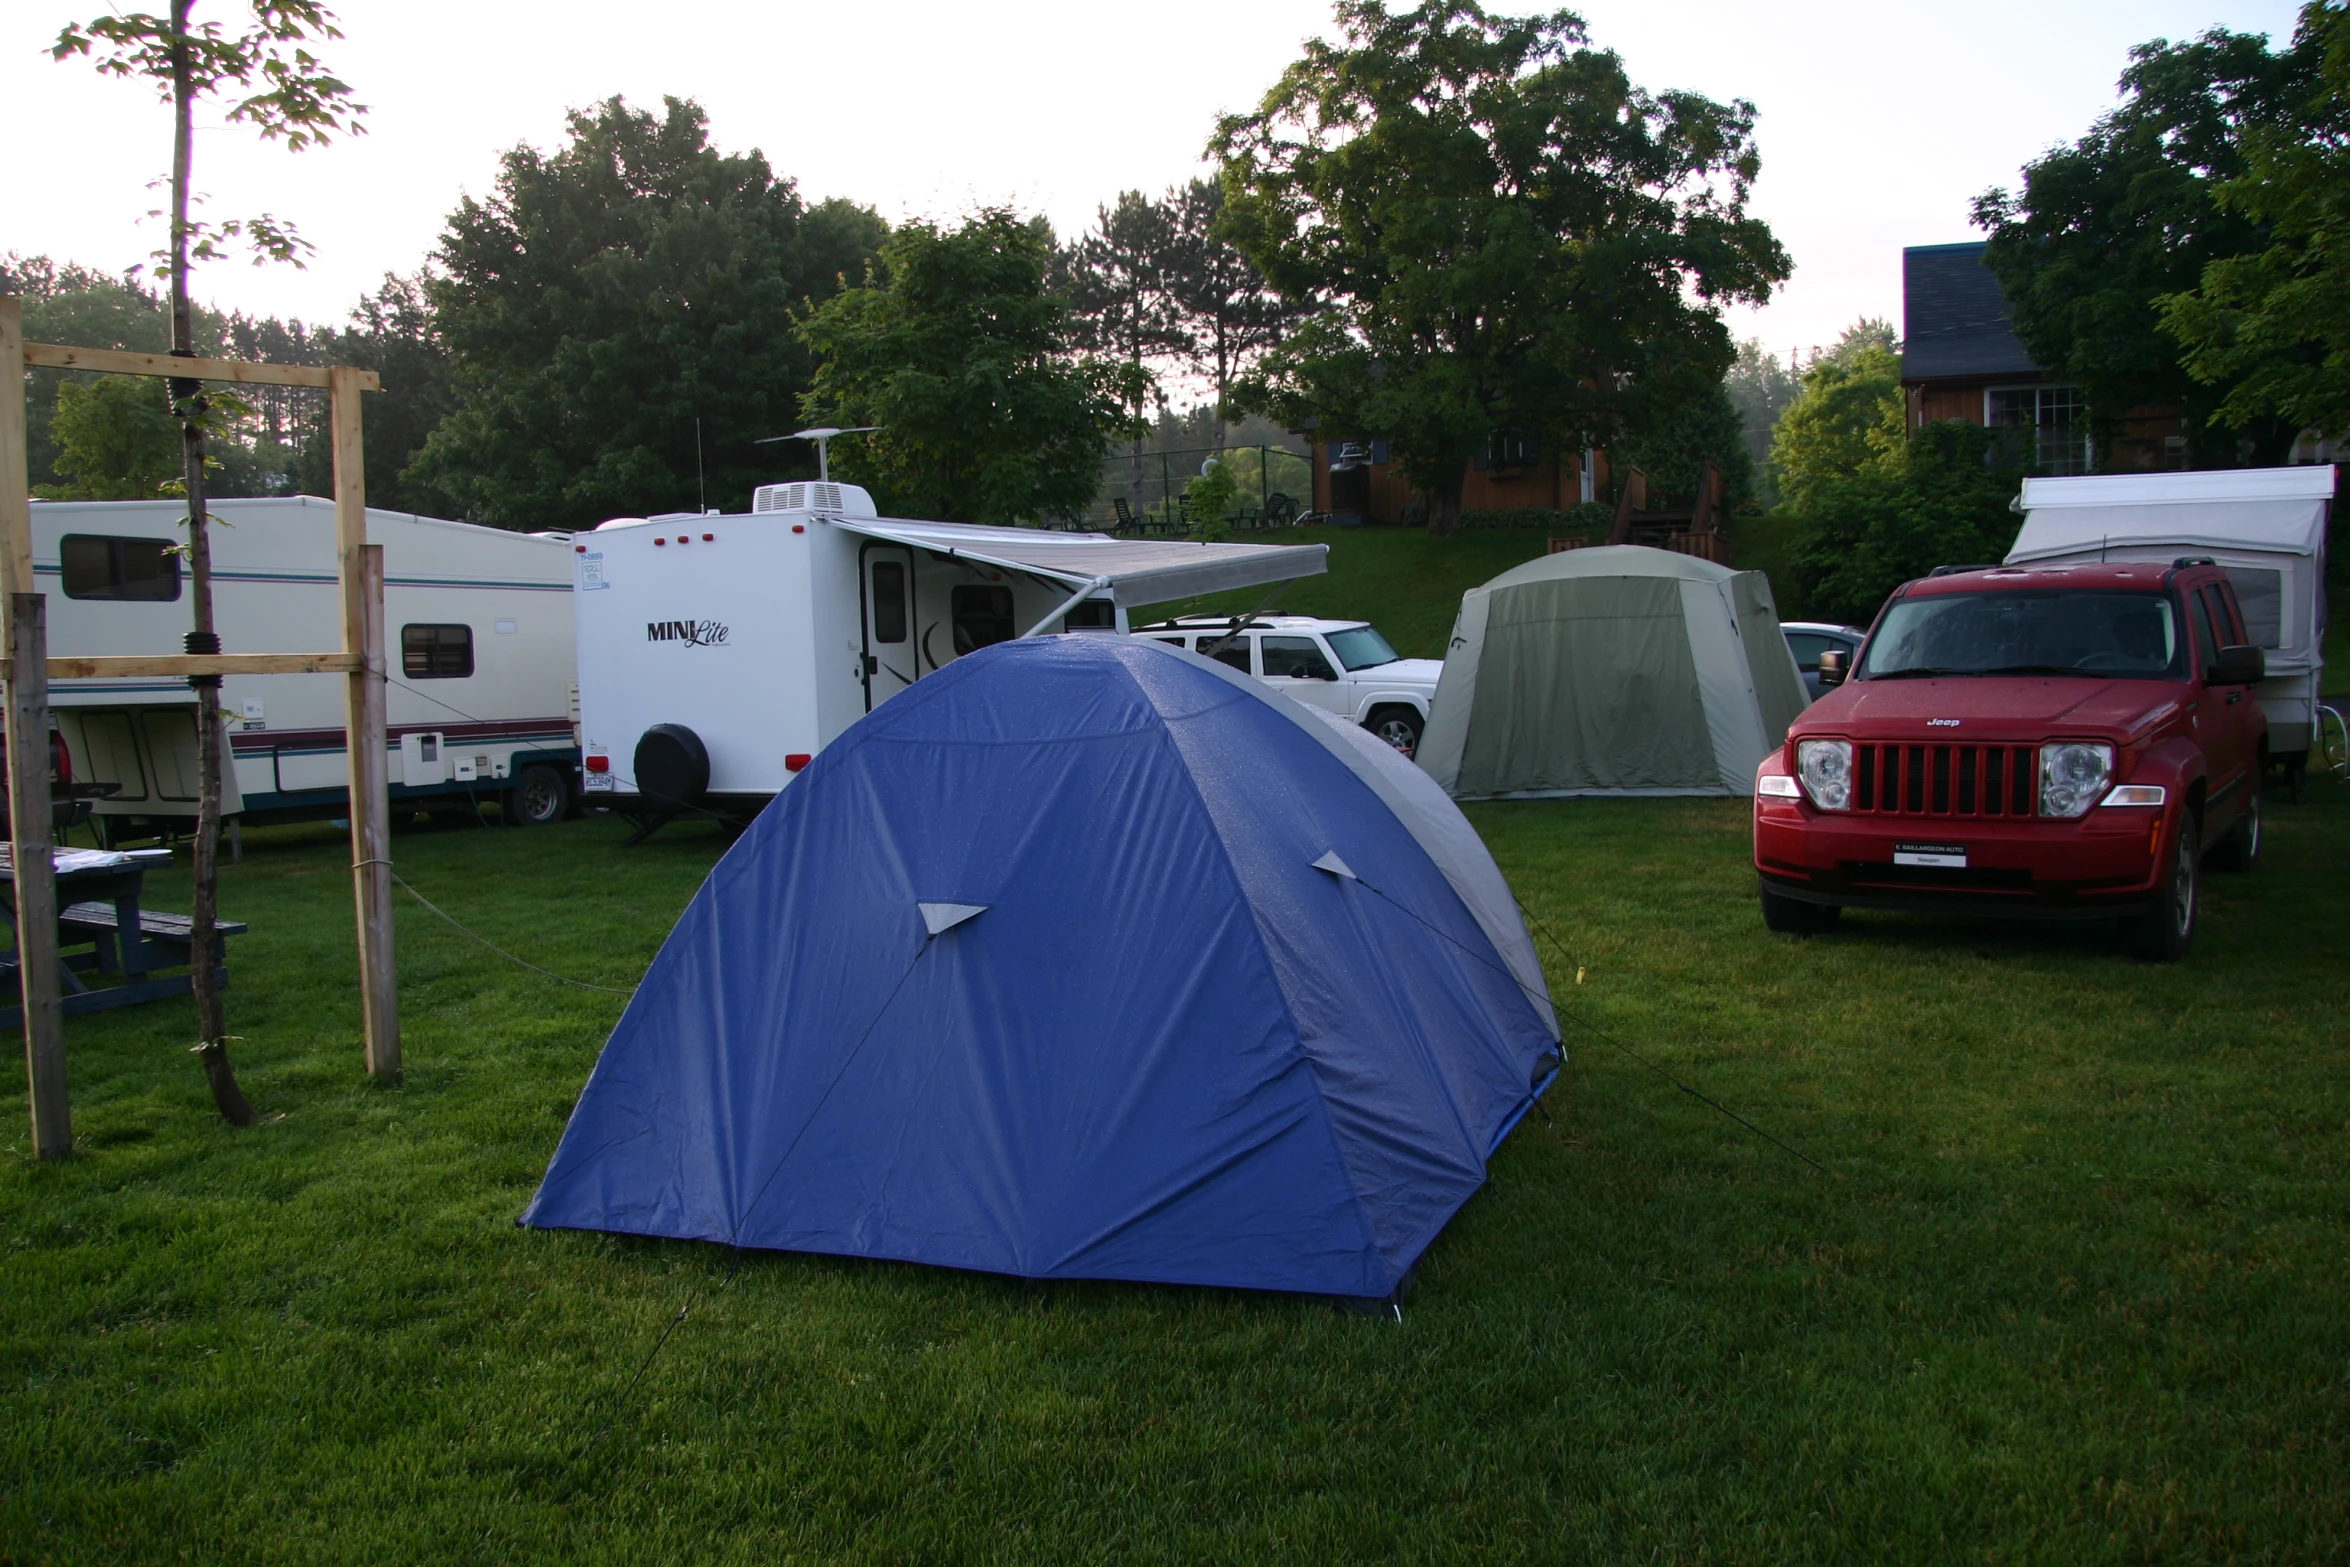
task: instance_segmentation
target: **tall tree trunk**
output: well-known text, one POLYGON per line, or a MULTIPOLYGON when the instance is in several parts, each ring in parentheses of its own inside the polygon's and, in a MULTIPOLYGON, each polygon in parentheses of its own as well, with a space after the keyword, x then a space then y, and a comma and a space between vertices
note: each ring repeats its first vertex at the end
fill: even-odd
POLYGON ((1432 488, 1429 498, 1427 530, 1431 537, 1455 537, 1460 529, 1461 504, 1465 480, 1465 465, 1450 468, 1448 479, 1432 488))
MULTIPOLYGON (((198 676, 189 681, 195 692, 199 784, 190 939, 190 969, 200 1037, 195 1048, 219 1112, 234 1125, 250 1126, 257 1117, 238 1085, 227 1051, 224 1008, 214 958, 217 917, 217 850, 222 810, 222 728, 219 678, 198 676)), ((183 471, 188 513, 191 611, 194 629, 186 640, 189 652, 217 652, 220 648, 213 612, 207 512, 204 497, 204 426, 208 403, 200 381, 175 379, 169 382, 175 416, 181 424, 183 471)), ((196 352, 188 285, 188 209, 192 155, 192 88, 186 44, 191 0, 171 0, 175 122, 170 253, 173 354, 192 357, 196 352)))

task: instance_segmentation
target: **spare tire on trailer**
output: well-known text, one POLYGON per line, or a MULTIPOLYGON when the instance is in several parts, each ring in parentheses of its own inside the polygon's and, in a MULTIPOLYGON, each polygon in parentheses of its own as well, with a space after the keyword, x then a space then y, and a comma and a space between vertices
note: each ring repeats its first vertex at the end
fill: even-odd
POLYGON ((663 814, 698 811, 709 788, 710 764, 706 746, 691 729, 679 724, 663 723, 648 729, 637 743, 633 758, 635 787, 648 806, 663 814))

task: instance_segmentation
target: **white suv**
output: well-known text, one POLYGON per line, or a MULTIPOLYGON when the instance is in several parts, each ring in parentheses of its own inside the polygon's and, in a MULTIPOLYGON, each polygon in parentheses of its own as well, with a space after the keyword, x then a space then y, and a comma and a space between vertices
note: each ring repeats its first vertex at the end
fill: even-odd
POLYGON ((1234 617, 1191 616, 1135 628, 1133 632, 1201 652, 1225 644, 1211 655, 1300 701, 1341 714, 1368 728, 1407 756, 1416 751, 1442 669, 1441 660, 1401 659, 1383 636, 1366 622, 1267 614, 1241 623, 1234 617))

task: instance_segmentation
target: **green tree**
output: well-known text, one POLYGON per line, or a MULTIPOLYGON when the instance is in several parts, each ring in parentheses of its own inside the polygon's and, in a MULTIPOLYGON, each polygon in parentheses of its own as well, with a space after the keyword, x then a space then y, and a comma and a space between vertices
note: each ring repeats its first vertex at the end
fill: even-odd
POLYGON ((1801 378, 1801 391, 1781 416, 1773 434, 1772 463, 1779 490, 1792 510, 1806 515, 1821 484, 1866 472, 1894 472, 1908 460, 1906 402, 1901 388, 1901 358, 1882 323, 1863 321, 1847 331, 1835 349, 1814 359, 1801 378))
POLYGON ((1998 562, 2012 545, 2021 520, 2010 508, 2024 475, 1997 433, 1963 420, 1924 426, 1910 434, 1898 461, 1819 479, 1808 489, 1804 531, 1792 563, 1799 599, 1812 614, 1867 626, 1892 589, 1941 565, 1998 562))
POLYGON ((2268 225, 2244 202, 2223 206, 2216 192, 2246 177, 2245 137, 2262 135, 2308 95, 2314 60, 2304 47, 2273 54, 2264 36, 2214 29, 2187 43, 2156 41, 2135 48, 2120 83, 2125 100, 2078 141, 2025 165, 2020 192, 1992 189, 1975 204, 1975 221, 1991 234, 1986 256, 2009 301, 2017 335, 2036 363, 2080 385, 2101 449, 2131 409, 2175 405, 2184 411, 2190 465, 2200 468, 2235 465, 2241 439, 2249 439, 2254 463, 2280 461, 2297 433, 2293 421, 2238 405, 2234 430, 2218 417, 2244 376, 2208 360, 2211 379, 2200 379, 2183 364, 2178 340, 2163 328, 2163 300, 2193 291, 2214 264, 2268 250, 2268 225))
POLYGON ((1651 497, 1693 504, 1702 486, 1704 467, 1710 462, 1722 475, 1724 502, 1732 509, 1747 504, 1755 494, 1755 467, 1748 450, 1741 414, 1725 379, 1699 374, 1680 377, 1651 375, 1634 379, 1626 394, 1623 431, 1608 452, 1611 467, 1618 473, 1637 467, 1647 476, 1651 497))
POLYGON ((52 430, 55 452, 51 465, 60 482, 33 486, 41 498, 65 500, 145 500, 180 492, 182 439, 163 386, 149 377, 103 376, 91 380, 66 382, 56 389, 52 430))
POLYGON ((1313 40, 1253 113, 1222 118, 1211 144, 1227 193, 1221 231, 1304 316, 1251 380, 1248 399, 1293 423, 1316 416, 1324 436, 1385 438, 1404 473, 1431 501, 1431 531, 1455 532, 1465 469, 1496 430, 1515 430, 1542 443, 1610 442, 1623 430, 1630 379, 1655 366, 1694 380, 1719 380, 1735 356, 1717 307, 1727 301, 1765 301, 1790 264, 1766 225, 1745 212, 1757 167, 1750 104, 1637 88, 1614 53, 1589 48, 1582 19, 1563 11, 1528 18, 1490 17, 1471 0, 1434 0, 1392 15, 1375 0, 1338 0, 1339 43, 1313 40))
MULTIPOLYGON (((441 337, 420 276, 387 275, 379 290, 362 298, 342 331, 326 335, 326 357, 332 362, 376 370, 383 389, 369 401, 363 435, 370 504, 397 510, 433 512, 455 509, 453 501, 429 484, 411 478, 408 472, 432 432, 453 408, 453 361, 441 337)), ((331 493, 331 443, 315 439, 304 446, 296 468, 297 488, 309 493, 331 493)))
POLYGON ((2206 261, 2197 286, 2161 300, 2165 325, 2187 350, 2186 369, 2219 396, 2217 422, 2260 438, 2273 432, 2311 428, 2331 435, 2350 430, 2350 199, 2350 6, 2313 0, 2301 12, 2291 55, 2312 69, 2316 80, 2288 96, 2284 114, 2246 133, 2241 175, 2219 187, 2219 203, 2231 219, 2266 229, 2266 247, 2206 261))
POLYGON ((1164 205, 1171 214, 1169 251, 1164 269, 1165 284, 1181 334, 1181 351, 1189 367, 1215 386, 1218 418, 1227 422, 1238 416, 1232 401, 1233 387, 1280 338, 1292 313, 1256 268, 1221 232, 1224 190, 1220 181, 1196 179, 1169 194, 1164 205))
POLYGON ((1738 415, 1749 459, 1757 473, 1757 483, 1764 505, 1776 505, 1780 494, 1768 468, 1775 425, 1800 392, 1800 381, 1794 370, 1769 351, 1758 338, 1739 341, 1736 359, 1724 382, 1738 415))
MULTIPOLYGON (((363 108, 308 48, 320 39, 340 38, 329 11, 315 0, 248 0, 243 31, 224 32, 219 23, 192 19, 194 0, 170 0, 167 14, 111 13, 63 28, 51 52, 56 60, 91 55, 100 73, 152 83, 173 110, 173 158, 169 178, 168 243, 159 261, 170 287, 172 352, 197 353, 196 315, 189 289, 190 263, 219 256, 225 241, 241 240, 263 258, 297 263, 308 248, 291 226, 267 214, 212 224, 193 217, 194 107, 199 100, 229 100, 225 117, 297 152, 358 131, 363 108)), ((221 425, 220 412, 198 381, 168 381, 181 436, 181 480, 188 510, 191 615, 195 639, 219 646, 212 605, 206 482, 205 438, 221 425)), ((222 805, 219 682, 196 679, 199 800, 194 848, 191 951, 212 950, 217 904, 216 850, 222 805)), ((196 1050, 220 1112, 237 1126, 256 1119, 236 1082, 226 1051, 225 1012, 216 970, 208 961, 190 969, 200 1032, 196 1050)))
MULTIPOLYGON (((755 443, 791 428, 813 364, 793 329, 796 310, 862 272, 885 227, 872 211, 834 200, 810 208, 759 154, 724 155, 709 145, 705 114, 694 102, 667 98, 659 118, 614 98, 568 116, 569 142, 550 155, 524 145, 505 155, 493 196, 465 200, 450 219, 423 287, 439 340, 455 362, 449 408, 402 479, 474 521, 525 530, 588 526, 612 516, 694 508, 707 498, 745 506, 755 484, 775 476, 775 450, 755 443)), ((418 343, 418 330, 401 326, 403 343, 418 343)))
POLYGON ((804 410, 811 423, 879 426, 877 433, 843 440, 837 464, 900 514, 931 519, 1010 524, 1081 510, 1095 495, 1105 443, 1131 429, 1140 391, 1137 366, 1073 353, 1071 305, 1047 285, 1053 247, 1049 231, 1002 210, 986 210, 952 231, 912 223, 889 236, 867 281, 817 306, 802 325, 802 339, 822 360, 804 410))
POLYGON ((1129 452, 1131 490, 1138 495, 1143 485, 1142 425, 1153 403, 1165 406, 1152 365, 1182 352, 1189 343, 1169 288, 1168 271, 1174 240, 1173 216, 1167 205, 1153 201, 1138 190, 1122 191, 1113 204, 1098 208, 1096 226, 1059 254, 1057 283, 1070 302, 1069 337, 1074 347, 1124 363, 1128 371, 1124 384, 1134 433, 1129 452))

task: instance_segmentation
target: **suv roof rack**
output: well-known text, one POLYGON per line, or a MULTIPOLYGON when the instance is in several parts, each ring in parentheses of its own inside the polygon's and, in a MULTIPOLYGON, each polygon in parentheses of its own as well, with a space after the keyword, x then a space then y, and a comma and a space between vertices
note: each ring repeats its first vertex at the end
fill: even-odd
POLYGON ((1928 574, 1929 578, 1937 578, 1970 572, 1995 569, 1996 563, 1979 563, 1977 564, 1947 564, 1934 567, 1928 574))
POLYGON ((2218 563, 2212 556, 2187 556, 2174 559, 2173 570, 2199 566, 2213 566, 2218 563))

